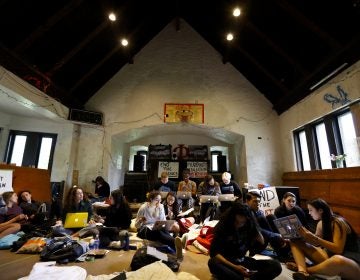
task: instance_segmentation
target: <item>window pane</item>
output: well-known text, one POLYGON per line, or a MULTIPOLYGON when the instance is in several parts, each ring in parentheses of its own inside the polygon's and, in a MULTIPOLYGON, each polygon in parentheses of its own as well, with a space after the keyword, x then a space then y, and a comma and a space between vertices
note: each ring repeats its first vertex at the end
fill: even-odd
POLYGON ((308 148, 307 145, 305 131, 301 131, 300 133, 299 131, 299 136, 301 152, 302 159, 303 165, 303 170, 311 170, 309 158, 308 148))
POLYGON ((218 167, 217 160, 218 155, 216 154, 212 154, 211 157, 212 171, 218 171, 218 167))
POLYGON ((15 138, 15 140, 14 144, 11 158, 10 163, 15 163, 17 167, 18 166, 21 166, 23 158, 25 147, 27 136, 19 135, 18 134, 15 138))
POLYGON ((359 150, 356 137, 355 130, 351 113, 349 112, 348 112, 344 114, 339 116, 338 115, 338 120, 340 131, 341 138, 344 152, 347 155, 345 159, 346 163, 346 166, 350 167, 353 166, 360 166, 360 157, 359 150))
POLYGON ((47 138, 43 137, 41 143, 39 158, 37 167, 41 169, 48 169, 52 144, 52 138, 47 138))
POLYGON ((325 125, 326 124, 322 123, 317 125, 316 124, 315 129, 317 138, 317 142, 319 151, 320 160, 322 169, 330 169, 332 168, 330 154, 325 125))

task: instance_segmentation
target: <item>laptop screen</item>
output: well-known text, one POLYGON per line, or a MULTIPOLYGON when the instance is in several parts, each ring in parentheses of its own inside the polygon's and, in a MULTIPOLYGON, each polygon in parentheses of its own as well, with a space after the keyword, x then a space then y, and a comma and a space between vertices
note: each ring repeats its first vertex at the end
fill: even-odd
POLYGON ((300 221, 297 216, 294 214, 289 216, 288 216, 277 219, 274 220, 274 223, 282 237, 286 239, 294 239, 301 238, 301 237, 298 232, 298 230, 302 225, 300 221))
POLYGON ((88 222, 88 213, 86 212, 80 212, 78 213, 67 213, 65 221, 64 228, 82 228, 87 226, 88 222))

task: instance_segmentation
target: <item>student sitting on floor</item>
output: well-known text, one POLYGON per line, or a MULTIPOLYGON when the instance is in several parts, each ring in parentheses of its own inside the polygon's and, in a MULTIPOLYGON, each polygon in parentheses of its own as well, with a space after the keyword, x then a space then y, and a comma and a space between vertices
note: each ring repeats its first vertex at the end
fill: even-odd
POLYGON ((234 203, 224 214, 220 219, 214 230, 214 237, 211 244, 210 251, 210 258, 208 264, 210 270, 219 280, 236 279, 243 280, 244 278, 257 279, 273 279, 281 273, 282 269, 279 262, 271 259, 267 260, 257 260, 253 258, 245 256, 248 250, 250 250, 255 243, 259 243, 264 244, 264 239, 252 215, 248 206, 240 203, 234 203))
POLYGON ((176 250, 178 259, 182 257, 182 245, 180 237, 174 238, 166 227, 159 228, 154 228, 155 221, 166 221, 166 219, 164 207, 161 203, 161 194, 157 191, 152 191, 148 197, 149 201, 144 203, 139 209, 137 214, 136 221, 136 226, 138 230, 137 236, 143 239, 147 239, 153 241, 158 241, 176 250))
MULTIPOLYGON (((215 181, 212 175, 206 175, 203 182, 200 183, 198 187, 197 192, 199 197, 203 195, 217 196, 221 194, 220 186, 219 186, 218 182, 215 181)), ((207 217, 209 213, 209 210, 213 210, 216 212, 218 212, 218 205, 210 202, 205 202, 207 203, 201 203, 200 212, 200 218, 201 222, 205 222, 204 221, 207 217)), ((215 216, 217 213, 216 213, 212 215, 215 216)))
POLYGON ((317 274, 330 275, 339 274, 346 279, 358 279, 359 274, 354 273, 359 271, 357 266, 360 262, 360 256, 357 235, 349 223, 342 217, 334 214, 328 204, 322 199, 318 198, 309 202, 308 207, 309 213, 314 220, 318 221, 315 234, 303 227, 299 228, 299 234, 304 238, 290 242, 292 253, 298 269, 293 275, 294 280, 312 279, 311 274, 317 274), (305 257, 310 260, 316 265, 309 267, 306 266, 305 257), (334 255, 340 255, 349 256, 349 258, 343 258, 340 256, 335 257, 334 255))
POLYGON ((18 232, 21 227, 21 223, 26 222, 28 219, 27 215, 24 215, 21 208, 17 205, 18 197, 16 193, 11 191, 9 192, 3 192, 2 196, 5 203, 5 207, 2 207, 0 213, 0 238, 1 238, 9 234, 18 232))

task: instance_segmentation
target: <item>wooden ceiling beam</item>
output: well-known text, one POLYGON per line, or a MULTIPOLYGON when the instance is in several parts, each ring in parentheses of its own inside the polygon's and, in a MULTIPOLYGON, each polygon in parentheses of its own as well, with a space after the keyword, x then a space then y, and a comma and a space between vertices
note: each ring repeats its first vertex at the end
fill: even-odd
POLYGON ((340 43, 321 28, 314 22, 305 16, 294 7, 288 1, 280 0, 275 0, 275 2, 293 18, 313 33, 318 35, 320 37, 325 41, 326 41, 329 46, 336 50, 342 48, 342 47, 341 43, 340 43))
POLYGON ((75 1, 70 1, 70 3, 66 6, 61 9, 56 13, 48 19, 48 20, 45 24, 40 26, 34 31, 26 38, 15 47, 14 51, 17 53, 22 53, 27 49, 39 38, 46 32, 49 30, 57 23, 78 6, 84 1, 82 0, 73 0, 75 1))
POLYGON ((275 84, 279 89, 282 93, 287 94, 289 91, 290 90, 286 87, 275 77, 263 66, 258 62, 256 58, 255 58, 244 49, 241 47, 239 46, 235 48, 245 57, 261 72, 275 84))
POLYGON ((89 43, 102 31, 109 25, 109 21, 107 20, 102 23, 94 30, 83 40, 67 53, 60 59, 55 64, 49 72, 49 73, 53 74, 61 68, 67 63, 80 51, 89 43))
POLYGON ((296 61, 289 55, 277 44, 265 34, 257 28, 254 24, 249 21, 246 24, 249 29, 264 41, 268 45, 281 56, 290 64, 292 65, 301 76, 306 76, 310 73, 307 70, 302 67, 298 61, 296 61))

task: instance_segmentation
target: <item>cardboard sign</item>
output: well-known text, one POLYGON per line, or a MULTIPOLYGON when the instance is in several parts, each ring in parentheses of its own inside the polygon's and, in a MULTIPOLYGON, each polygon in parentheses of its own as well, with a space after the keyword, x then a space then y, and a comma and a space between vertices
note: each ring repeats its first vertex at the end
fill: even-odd
POLYGON ((191 170, 190 171, 190 177, 193 178, 203 178, 207 175, 208 163, 206 162, 189 162, 188 160, 187 165, 187 169, 191 170))
POLYGON ((6 170, 0 169, 0 194, 10 191, 14 191, 12 186, 13 176, 13 170, 6 170))
POLYGON ((164 172, 164 171, 168 173, 169 178, 178 178, 179 176, 179 162, 175 162, 159 161, 158 174, 159 179, 160 177, 162 172, 164 172))
POLYGON ((280 205, 279 201, 275 187, 267 187, 260 190, 257 189, 256 192, 260 193, 261 198, 260 199, 259 209, 263 211, 264 211, 265 215, 274 214, 275 209, 280 205))

